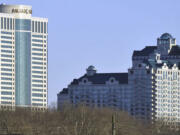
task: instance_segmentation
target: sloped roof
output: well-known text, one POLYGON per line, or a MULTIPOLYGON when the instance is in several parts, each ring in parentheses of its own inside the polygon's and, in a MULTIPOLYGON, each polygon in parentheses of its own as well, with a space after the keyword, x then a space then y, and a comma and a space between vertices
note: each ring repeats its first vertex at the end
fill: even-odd
POLYGON ((155 52, 153 51, 157 49, 157 46, 146 46, 145 48, 139 51, 135 51, 133 52, 133 56, 148 56, 152 53, 155 52))
POLYGON ((175 56, 180 55, 180 46, 178 45, 172 47, 170 52, 169 53, 170 56, 175 56))
POLYGON ((82 81, 83 78, 87 78, 88 80, 89 81, 93 83, 91 84, 105 84, 106 82, 107 81, 112 77, 116 79, 117 82, 118 80, 119 84, 128 84, 128 73, 97 73, 92 76, 87 76, 86 74, 78 79, 74 79, 72 83, 70 84, 73 85, 78 85, 80 81, 82 81))
POLYGON ((58 93, 60 94, 68 94, 68 88, 63 88, 63 90, 58 93))

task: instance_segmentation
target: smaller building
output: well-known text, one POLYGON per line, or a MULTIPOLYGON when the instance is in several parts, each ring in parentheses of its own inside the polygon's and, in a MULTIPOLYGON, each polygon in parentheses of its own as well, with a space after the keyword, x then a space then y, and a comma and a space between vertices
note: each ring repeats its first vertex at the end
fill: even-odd
POLYGON ((128 73, 97 73, 97 72, 94 66, 89 66, 86 71, 86 74, 81 77, 78 79, 74 79, 68 87, 68 89, 63 89, 63 91, 58 94, 58 108, 61 108, 62 106, 67 100, 74 105, 77 105, 82 103, 86 105, 86 106, 95 107, 102 108, 100 107, 104 107, 119 108, 117 109, 128 111, 129 109, 130 102, 130 98, 128 82, 128 73))
POLYGON ((58 99, 57 97, 58 106, 57 106, 59 110, 63 108, 63 107, 66 103, 67 102, 69 101, 68 90, 67 88, 64 88, 62 91, 57 94, 58 99))

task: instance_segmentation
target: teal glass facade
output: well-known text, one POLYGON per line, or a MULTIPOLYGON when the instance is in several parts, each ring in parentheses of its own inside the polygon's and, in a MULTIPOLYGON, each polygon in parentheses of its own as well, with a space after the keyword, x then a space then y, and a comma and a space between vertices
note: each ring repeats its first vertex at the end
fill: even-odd
POLYGON ((16 99, 16 105, 20 106, 29 105, 31 104, 31 20, 23 19, 16 19, 15 22, 15 62, 16 68, 15 66, 16 71, 15 74, 16 74, 15 78, 16 90, 16 96, 15 101, 16 99))

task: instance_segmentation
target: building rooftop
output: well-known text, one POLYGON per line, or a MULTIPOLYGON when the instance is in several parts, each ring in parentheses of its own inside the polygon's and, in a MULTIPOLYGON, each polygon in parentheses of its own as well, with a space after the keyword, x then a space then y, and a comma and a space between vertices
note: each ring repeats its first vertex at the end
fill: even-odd
POLYGON ((80 82, 81 82, 83 78, 87 78, 88 80, 89 81, 93 83, 91 84, 105 84, 107 80, 108 81, 110 78, 114 77, 112 78, 116 78, 114 79, 120 83, 118 84, 128 84, 128 73, 96 73, 92 76, 89 76, 86 74, 78 79, 74 79, 72 83, 70 84, 73 85, 78 85, 79 83, 80 82))
MULTIPOLYGON (((157 46, 146 46, 145 48, 139 51, 134 51, 133 53, 133 57, 136 56, 148 56, 152 53, 157 49, 157 46)), ((178 45, 174 46, 172 46, 171 50, 168 55, 173 56, 180 56, 180 46, 178 45)))
POLYGON ((174 56, 180 56, 180 46, 178 45, 172 47, 170 53, 169 51, 169 55, 174 56))
POLYGON ((157 49, 157 46, 146 46, 145 48, 139 51, 136 51, 136 49, 133 53, 133 56, 148 56, 152 53, 155 52, 153 51, 157 49))
POLYGON ((68 94, 68 88, 63 88, 63 90, 58 93, 60 94, 68 94))

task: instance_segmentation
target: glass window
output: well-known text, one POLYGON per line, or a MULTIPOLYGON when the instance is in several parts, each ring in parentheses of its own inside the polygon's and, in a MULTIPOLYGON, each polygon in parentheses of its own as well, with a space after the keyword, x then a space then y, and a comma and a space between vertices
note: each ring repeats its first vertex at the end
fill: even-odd
POLYGON ((18 19, 14 20, 16 21, 16 27, 15 25, 16 29, 17 30, 22 30, 31 31, 31 20, 27 19, 18 19))
POLYGON ((43 89, 32 89, 32 91, 41 92, 43 92, 43 89))
POLYGON ((10 76, 12 76, 12 73, 1 73, 1 75, 10 76))
POLYGON ((12 100, 12 97, 1 97, 1 99, 10 100, 12 100))
POLYGON ((41 51, 42 53, 43 49, 32 48, 33 51, 41 51))
POLYGON ((44 24, 44 33, 47 33, 47 26, 45 25, 47 25, 45 21, 44 24))
POLYGON ((1 36, 1 38, 6 39, 12 39, 12 37, 10 36, 1 36))
POLYGON ((13 103, 11 102, 5 101, 1 101, 1 104, 9 104, 9 105, 13 103))
POLYGON ((12 32, 1 31, 3 32, 0 33, 5 34, 7 34, 12 35, 12 32))
POLYGON ((32 71, 32 73, 41 74, 43 74, 43 71, 32 71))
POLYGON ((32 60, 43 60, 43 58, 36 57, 32 57, 32 60))
POLYGON ((32 55, 41 56, 43 56, 43 53, 32 53, 32 55))
POLYGON ((1 50, 1 52, 9 53, 13 53, 12 52, 11 50, 1 50))
POLYGON ((40 22, 38 22, 38 33, 40 33, 40 27, 41 29, 40 25, 40 22))
POLYGON ((43 67, 36 66, 32 66, 33 69, 43 69, 43 67))
POLYGON ((34 39, 31 41, 35 42, 39 42, 43 43, 43 40, 34 39))
POLYGON ((41 80, 32 80, 32 82, 36 82, 43 83, 43 81, 41 80))
POLYGON ((43 22, 41 22, 41 33, 43 33, 43 22))
POLYGON ((10 59, 1 59, 1 61, 6 62, 12 62, 12 60, 10 59))
POLYGON ((1 48, 12 48, 12 46, 4 45, 2 45, 1 48))
POLYGON ((35 32, 37 32, 37 22, 35 22, 35 32))
POLYGON ((32 64, 43 65, 43 62, 32 62, 32 64))
POLYGON ((33 78, 43 78, 43 76, 36 75, 32 75, 33 78))
POLYGON ((32 32, 34 32, 34 21, 32 21, 32 32))
POLYGON ((38 103, 34 103, 31 105, 36 106, 43 106, 43 104, 38 103))
POLYGON ((43 97, 43 94, 35 93, 33 93, 32 96, 35 97, 43 97))
POLYGON ((10 30, 12 30, 12 17, 10 20, 10 30))
POLYGON ((32 46, 37 47, 43 47, 43 45, 41 44, 32 44, 32 46))
POLYGON ((7 18, 7 28, 9 31, 9 18, 7 18))
POLYGON ((2 90, 1 95, 12 95, 12 92, 7 92, 3 91, 2 90))
POLYGON ((43 37, 42 35, 32 35, 32 37, 40 38, 44 38, 43 37))
POLYGON ((33 87, 43 87, 43 85, 39 84, 32 84, 33 87))
POLYGON ((1 68, 1 71, 12 71, 12 69, 5 68, 1 68))
POLYGON ((1 89, 12 90, 12 87, 1 87, 1 89))
POLYGON ((34 99, 33 97, 32 101, 43 101, 43 99, 34 99))
POLYGON ((2 40, 1 43, 13 44, 12 43, 12 41, 8 41, 2 40))
POLYGON ((3 84, 8 85, 12 85, 12 82, 1 82, 2 86, 3 84))
POLYGON ((6 29, 6 18, 4 18, 4 29, 6 29))
POLYGON ((1 29, 3 29, 3 18, 1 18, 1 29))
POLYGON ((12 67, 12 64, 1 64, 1 66, 12 67))

